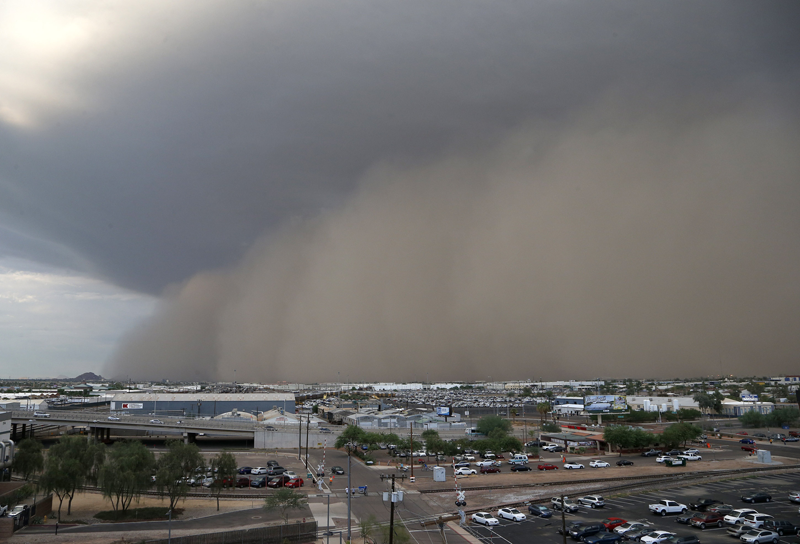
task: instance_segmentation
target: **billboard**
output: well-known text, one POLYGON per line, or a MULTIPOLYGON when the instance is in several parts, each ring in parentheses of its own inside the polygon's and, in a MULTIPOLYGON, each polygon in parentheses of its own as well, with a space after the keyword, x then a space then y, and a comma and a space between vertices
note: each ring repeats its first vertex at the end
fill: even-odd
POLYGON ((608 395, 593 395, 591 396, 586 396, 584 400, 584 410, 588 412, 602 413, 628 411, 626 396, 608 395))
POLYGON ((121 403, 121 409, 125 410, 128 409, 143 409, 143 403, 121 403))
POLYGON ((447 417, 452 416, 452 408, 450 407, 436 407, 436 412, 437 416, 443 416, 447 417))
POLYGON ((745 402, 757 402, 758 400, 758 395, 756 394, 746 394, 742 393, 741 396, 741 400, 745 402))

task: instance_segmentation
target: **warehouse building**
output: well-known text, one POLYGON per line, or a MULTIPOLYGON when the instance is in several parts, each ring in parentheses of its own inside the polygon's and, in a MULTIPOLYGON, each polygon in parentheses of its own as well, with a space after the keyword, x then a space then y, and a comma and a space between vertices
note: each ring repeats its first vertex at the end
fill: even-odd
POLYGON ((135 393, 116 393, 111 402, 111 411, 116 412, 124 412, 132 415, 136 414, 190 417, 216 417, 222 414, 235 411, 255 414, 272 410, 288 413, 295 413, 295 397, 293 393, 169 393, 165 392, 135 393))

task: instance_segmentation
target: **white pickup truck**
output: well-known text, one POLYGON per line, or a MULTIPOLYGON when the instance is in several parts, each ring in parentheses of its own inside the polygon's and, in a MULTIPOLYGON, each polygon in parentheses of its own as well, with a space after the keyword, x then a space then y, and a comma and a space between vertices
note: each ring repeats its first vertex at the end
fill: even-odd
POLYGON ((648 509, 653 513, 662 515, 684 513, 688 512, 687 506, 678 502, 669 500, 660 500, 658 503, 650 504, 648 509))

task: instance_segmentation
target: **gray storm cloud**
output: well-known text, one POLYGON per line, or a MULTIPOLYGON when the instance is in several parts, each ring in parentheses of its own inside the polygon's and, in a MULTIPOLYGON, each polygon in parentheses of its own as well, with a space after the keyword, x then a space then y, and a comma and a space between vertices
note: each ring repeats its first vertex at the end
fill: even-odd
POLYGON ((488 150, 456 150, 423 164, 377 163, 361 180, 360 187, 341 206, 311 218, 295 219, 264 236, 238 265, 226 270, 200 274, 167 292, 160 313, 129 334, 103 374, 158 379, 234 379, 272 381, 471 379, 663 376, 791 371, 800 351, 800 256, 798 207, 800 164, 795 126, 762 108, 693 116, 622 114, 623 108, 609 107, 556 127, 541 123, 519 129, 488 150))

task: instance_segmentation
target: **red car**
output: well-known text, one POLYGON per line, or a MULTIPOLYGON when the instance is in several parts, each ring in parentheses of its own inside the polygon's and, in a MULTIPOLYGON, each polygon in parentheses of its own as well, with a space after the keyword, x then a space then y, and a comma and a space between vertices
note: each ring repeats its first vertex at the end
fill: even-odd
POLYGON ((246 477, 239 477, 236 482, 236 486, 237 488, 241 488, 250 487, 250 479, 246 477))
POLYGON ((754 452, 758 450, 758 448, 754 446, 748 445, 742 445, 741 448, 742 450, 750 452, 754 452))
POLYGON ((293 478, 284 484, 284 487, 291 488, 297 488, 302 487, 304 483, 303 479, 298 477, 299 478, 293 478))
POLYGON ((738 435, 746 435, 744 436, 748 435, 748 433, 743 431, 741 432, 735 433, 738 435))
POLYGON ((551 464, 539 464, 538 467, 539 470, 556 470, 559 468, 555 465, 551 464))
POLYGON ((628 522, 626 520, 621 518, 615 517, 610 517, 600 522, 600 523, 605 526, 608 531, 613 531, 613 529, 628 522))
POLYGON ((270 478, 267 483, 267 487, 274 488, 278 488, 286 486, 286 484, 292 480, 292 477, 285 474, 281 474, 283 475, 275 476, 270 478))
POLYGON ((480 472, 481 474, 492 473, 497 473, 501 472, 499 468, 495 466, 481 466, 480 468, 480 472))

